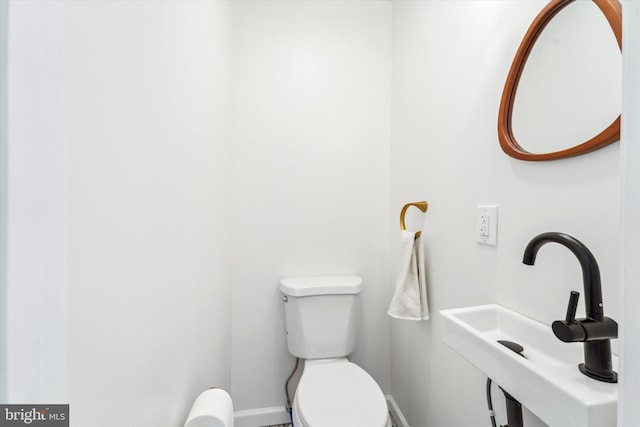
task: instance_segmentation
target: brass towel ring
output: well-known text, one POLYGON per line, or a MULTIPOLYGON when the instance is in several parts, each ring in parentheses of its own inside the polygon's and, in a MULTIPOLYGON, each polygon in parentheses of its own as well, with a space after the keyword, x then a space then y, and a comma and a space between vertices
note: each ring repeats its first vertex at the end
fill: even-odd
MULTIPOLYGON (((426 212, 428 208, 428 203, 425 201, 415 202, 406 204, 402 209, 400 215, 400 227, 402 231, 406 230, 405 221, 405 215, 407 210, 410 206, 414 206, 421 210, 422 212, 426 212)), ((421 235, 421 231, 417 231, 415 234, 415 238, 417 238, 421 235)))

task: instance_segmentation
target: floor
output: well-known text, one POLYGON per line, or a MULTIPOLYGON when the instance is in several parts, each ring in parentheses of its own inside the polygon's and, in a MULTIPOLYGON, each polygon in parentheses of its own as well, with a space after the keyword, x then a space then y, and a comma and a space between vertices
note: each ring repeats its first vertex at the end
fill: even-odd
MULTIPOLYGON (((390 412, 390 416, 392 424, 392 427, 399 427, 399 425, 390 412)), ((285 424, 281 424, 269 426, 264 426, 267 427, 289 427, 292 425, 289 423, 285 424)))

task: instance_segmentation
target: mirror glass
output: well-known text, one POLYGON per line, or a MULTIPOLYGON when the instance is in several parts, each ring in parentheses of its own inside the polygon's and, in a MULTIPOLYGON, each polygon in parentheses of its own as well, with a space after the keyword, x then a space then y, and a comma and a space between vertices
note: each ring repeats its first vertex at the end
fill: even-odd
POLYGON ((549 153, 567 149, 594 137, 613 122, 619 116, 621 109, 622 71, 622 56, 611 27, 602 11, 591 1, 574 1, 559 12, 549 21, 532 48, 521 75, 514 101, 512 113, 512 129, 514 138, 522 148, 531 153, 549 153))

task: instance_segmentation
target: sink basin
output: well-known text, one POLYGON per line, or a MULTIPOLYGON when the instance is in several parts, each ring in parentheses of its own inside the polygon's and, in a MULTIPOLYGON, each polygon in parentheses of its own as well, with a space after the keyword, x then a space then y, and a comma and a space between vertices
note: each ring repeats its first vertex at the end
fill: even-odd
MULTIPOLYGON (((577 365, 583 361, 583 343, 563 343, 554 336, 551 327, 496 304, 441 310, 444 328, 443 333, 445 343, 503 388, 529 410, 551 427, 616 427, 617 384, 604 383, 590 378, 579 372, 577 365), (523 345, 526 360, 496 341, 507 340, 523 345)), ((613 356, 614 369, 618 369, 618 358, 613 356)))

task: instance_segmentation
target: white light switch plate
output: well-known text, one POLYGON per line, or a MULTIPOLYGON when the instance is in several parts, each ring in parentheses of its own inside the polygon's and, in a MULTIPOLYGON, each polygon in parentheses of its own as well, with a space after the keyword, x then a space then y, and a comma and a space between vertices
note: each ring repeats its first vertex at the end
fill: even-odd
POLYGON ((478 205, 476 213, 476 229, 475 227, 476 240, 478 243, 495 246, 497 245, 497 225, 498 219, 497 210, 497 206, 493 205, 478 205))

